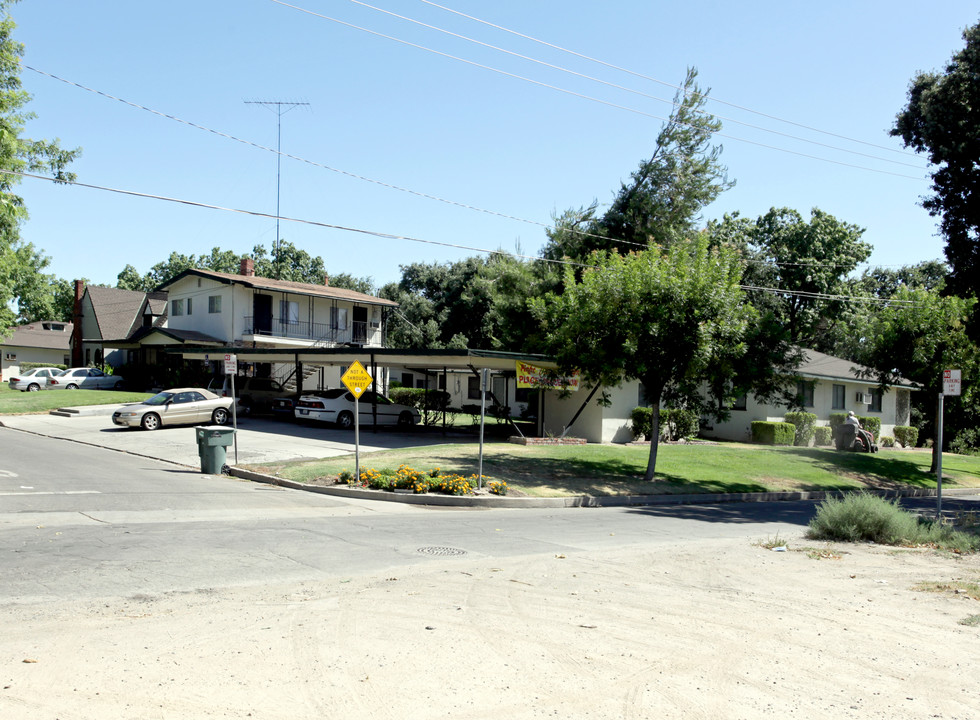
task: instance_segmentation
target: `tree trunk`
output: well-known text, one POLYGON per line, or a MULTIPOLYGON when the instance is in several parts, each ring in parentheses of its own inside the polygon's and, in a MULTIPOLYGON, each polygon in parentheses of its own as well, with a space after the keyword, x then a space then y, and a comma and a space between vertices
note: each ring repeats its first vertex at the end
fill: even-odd
POLYGON ((661 392, 658 391, 655 398, 650 398, 648 393, 648 400, 652 401, 650 450, 647 469, 643 480, 648 482, 654 480, 658 449, 660 430, 660 416, 661 392))

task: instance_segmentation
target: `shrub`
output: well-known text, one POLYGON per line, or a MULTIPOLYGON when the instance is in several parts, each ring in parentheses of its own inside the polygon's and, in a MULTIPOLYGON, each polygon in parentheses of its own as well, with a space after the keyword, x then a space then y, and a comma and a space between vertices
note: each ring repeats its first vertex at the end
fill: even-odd
POLYGON ((665 408, 660 410, 660 424, 661 438, 669 441, 681 438, 693 437, 698 434, 700 427, 699 415, 696 411, 682 408, 665 408))
POLYGON ((955 453, 967 455, 976 455, 980 454, 980 432, 973 428, 967 428, 958 432, 953 440, 950 444, 950 450, 955 453))
POLYGON ((881 426, 881 421, 880 417, 874 416, 857 416, 858 419, 863 429, 871 433, 876 440, 880 436, 881 426))
POLYGON ((909 426, 895 426, 893 430, 896 441, 900 443, 904 447, 915 447, 918 439, 918 428, 909 426))
POLYGON ((833 442, 833 432, 831 426, 818 426, 814 428, 815 446, 830 446, 833 442))
POLYGON ((837 412, 839 413, 831 413, 829 416, 829 425, 832 429, 844 423, 848 417, 847 413, 837 412))
POLYGON ((799 446, 809 446, 810 443, 814 436, 814 430, 818 416, 812 413, 795 411, 786 413, 785 422, 793 424, 795 428, 794 445, 799 446))
POLYGON ((793 445, 796 429, 794 425, 790 423, 759 421, 753 421, 751 424, 752 436, 752 442, 760 444, 788 446, 793 445))
POLYGON ((647 441, 651 439, 652 408, 648 407, 635 407, 631 412, 631 427, 634 438, 641 438, 647 441))
POLYGON ((807 536, 812 539, 853 542, 864 541, 893 545, 929 545, 961 551, 975 551, 980 545, 980 538, 960 532, 940 523, 925 521, 899 507, 897 500, 890 501, 867 493, 855 493, 840 499, 829 499, 822 502, 809 525, 807 536))
POLYGON ((883 447, 893 447, 895 443, 895 438, 887 436, 882 436, 879 441, 879 444, 883 447))
POLYGON ((354 475, 352 471, 348 470, 344 470, 339 473, 338 478, 340 482, 345 483, 349 485, 354 483, 354 475))

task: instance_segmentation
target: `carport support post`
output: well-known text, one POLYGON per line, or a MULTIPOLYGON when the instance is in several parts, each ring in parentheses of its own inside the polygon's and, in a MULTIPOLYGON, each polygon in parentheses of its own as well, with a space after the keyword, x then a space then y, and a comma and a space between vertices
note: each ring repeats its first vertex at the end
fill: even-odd
POLYGON ((487 379, 487 368, 481 369, 481 414, 479 438, 479 453, 478 476, 478 489, 482 490, 483 480, 483 464, 484 442, 485 409, 486 401, 487 379))

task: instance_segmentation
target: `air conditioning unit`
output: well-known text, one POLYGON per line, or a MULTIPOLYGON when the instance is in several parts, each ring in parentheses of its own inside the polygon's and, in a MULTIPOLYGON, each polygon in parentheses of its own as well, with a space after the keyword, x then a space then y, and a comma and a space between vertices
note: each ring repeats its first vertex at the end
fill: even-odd
POLYGON ((873 398, 871 394, 858 391, 855 399, 857 403, 862 403, 866 405, 871 405, 873 401, 873 398))

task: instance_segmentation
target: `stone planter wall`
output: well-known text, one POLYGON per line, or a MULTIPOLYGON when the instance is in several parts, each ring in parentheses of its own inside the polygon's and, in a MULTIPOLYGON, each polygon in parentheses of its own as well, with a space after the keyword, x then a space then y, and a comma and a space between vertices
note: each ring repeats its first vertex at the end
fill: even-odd
POLYGON ((582 438, 567 437, 563 438, 549 438, 510 436, 508 442, 528 446, 545 446, 568 445, 583 445, 587 444, 586 439, 582 438))

